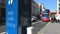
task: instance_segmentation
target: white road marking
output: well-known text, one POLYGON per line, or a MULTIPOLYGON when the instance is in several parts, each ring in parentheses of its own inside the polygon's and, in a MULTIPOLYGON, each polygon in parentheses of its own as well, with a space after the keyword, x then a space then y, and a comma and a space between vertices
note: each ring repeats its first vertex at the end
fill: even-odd
POLYGON ((32 25, 39 23, 41 21, 36 22, 32 23, 32 25))

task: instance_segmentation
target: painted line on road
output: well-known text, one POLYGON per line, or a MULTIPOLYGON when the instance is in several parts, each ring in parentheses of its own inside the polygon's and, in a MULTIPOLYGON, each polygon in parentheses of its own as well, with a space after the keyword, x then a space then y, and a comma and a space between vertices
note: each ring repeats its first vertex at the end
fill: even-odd
POLYGON ((32 23, 32 25, 39 23, 41 21, 36 22, 32 23))
POLYGON ((44 33, 46 30, 48 26, 51 22, 47 23, 49 24, 45 24, 47 25, 43 27, 37 34, 44 34, 44 33))
POLYGON ((7 32, 3 32, 1 33, 0 34, 5 34, 7 32))

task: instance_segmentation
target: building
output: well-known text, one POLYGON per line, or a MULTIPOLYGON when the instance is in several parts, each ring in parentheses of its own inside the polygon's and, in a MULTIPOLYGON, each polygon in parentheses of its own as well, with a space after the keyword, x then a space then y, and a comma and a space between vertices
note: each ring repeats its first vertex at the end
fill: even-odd
POLYGON ((40 4, 40 15, 42 13, 43 9, 45 9, 44 5, 42 4, 40 4))
POLYGON ((38 3, 39 9, 39 11, 40 15, 43 10, 44 9, 45 9, 44 5, 40 3, 38 3))
POLYGON ((60 14, 60 0, 57 0, 57 14, 60 14))
POLYGON ((44 5, 40 3, 33 1, 32 2, 32 15, 35 16, 38 14, 41 14, 42 10, 43 12, 44 6, 44 5))
POLYGON ((32 6, 31 7, 32 11, 32 15, 35 16, 40 12, 39 5, 34 1, 32 1, 32 6))
POLYGON ((0 0, 0 7, 4 7, 5 9, 5 0, 0 0))

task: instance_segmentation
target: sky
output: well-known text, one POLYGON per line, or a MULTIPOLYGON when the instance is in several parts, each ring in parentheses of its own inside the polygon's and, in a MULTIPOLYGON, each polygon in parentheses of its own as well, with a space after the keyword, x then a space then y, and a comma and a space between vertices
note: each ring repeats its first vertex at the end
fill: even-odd
POLYGON ((43 3, 44 7, 48 9, 50 9, 50 11, 55 11, 57 6, 57 0, 35 0, 36 2, 43 3))

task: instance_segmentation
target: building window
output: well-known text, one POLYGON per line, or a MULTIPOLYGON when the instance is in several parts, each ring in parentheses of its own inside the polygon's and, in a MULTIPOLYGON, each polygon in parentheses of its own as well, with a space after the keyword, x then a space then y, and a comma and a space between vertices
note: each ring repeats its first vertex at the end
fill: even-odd
POLYGON ((60 7, 60 2, 59 5, 60 7))
POLYGON ((60 15, 60 10, 59 13, 60 15))
POLYGON ((40 14, 42 10, 42 6, 40 6, 40 14))
POLYGON ((60 3, 60 0, 59 1, 60 3))
POLYGON ((59 9, 60 11, 60 6, 59 9))

